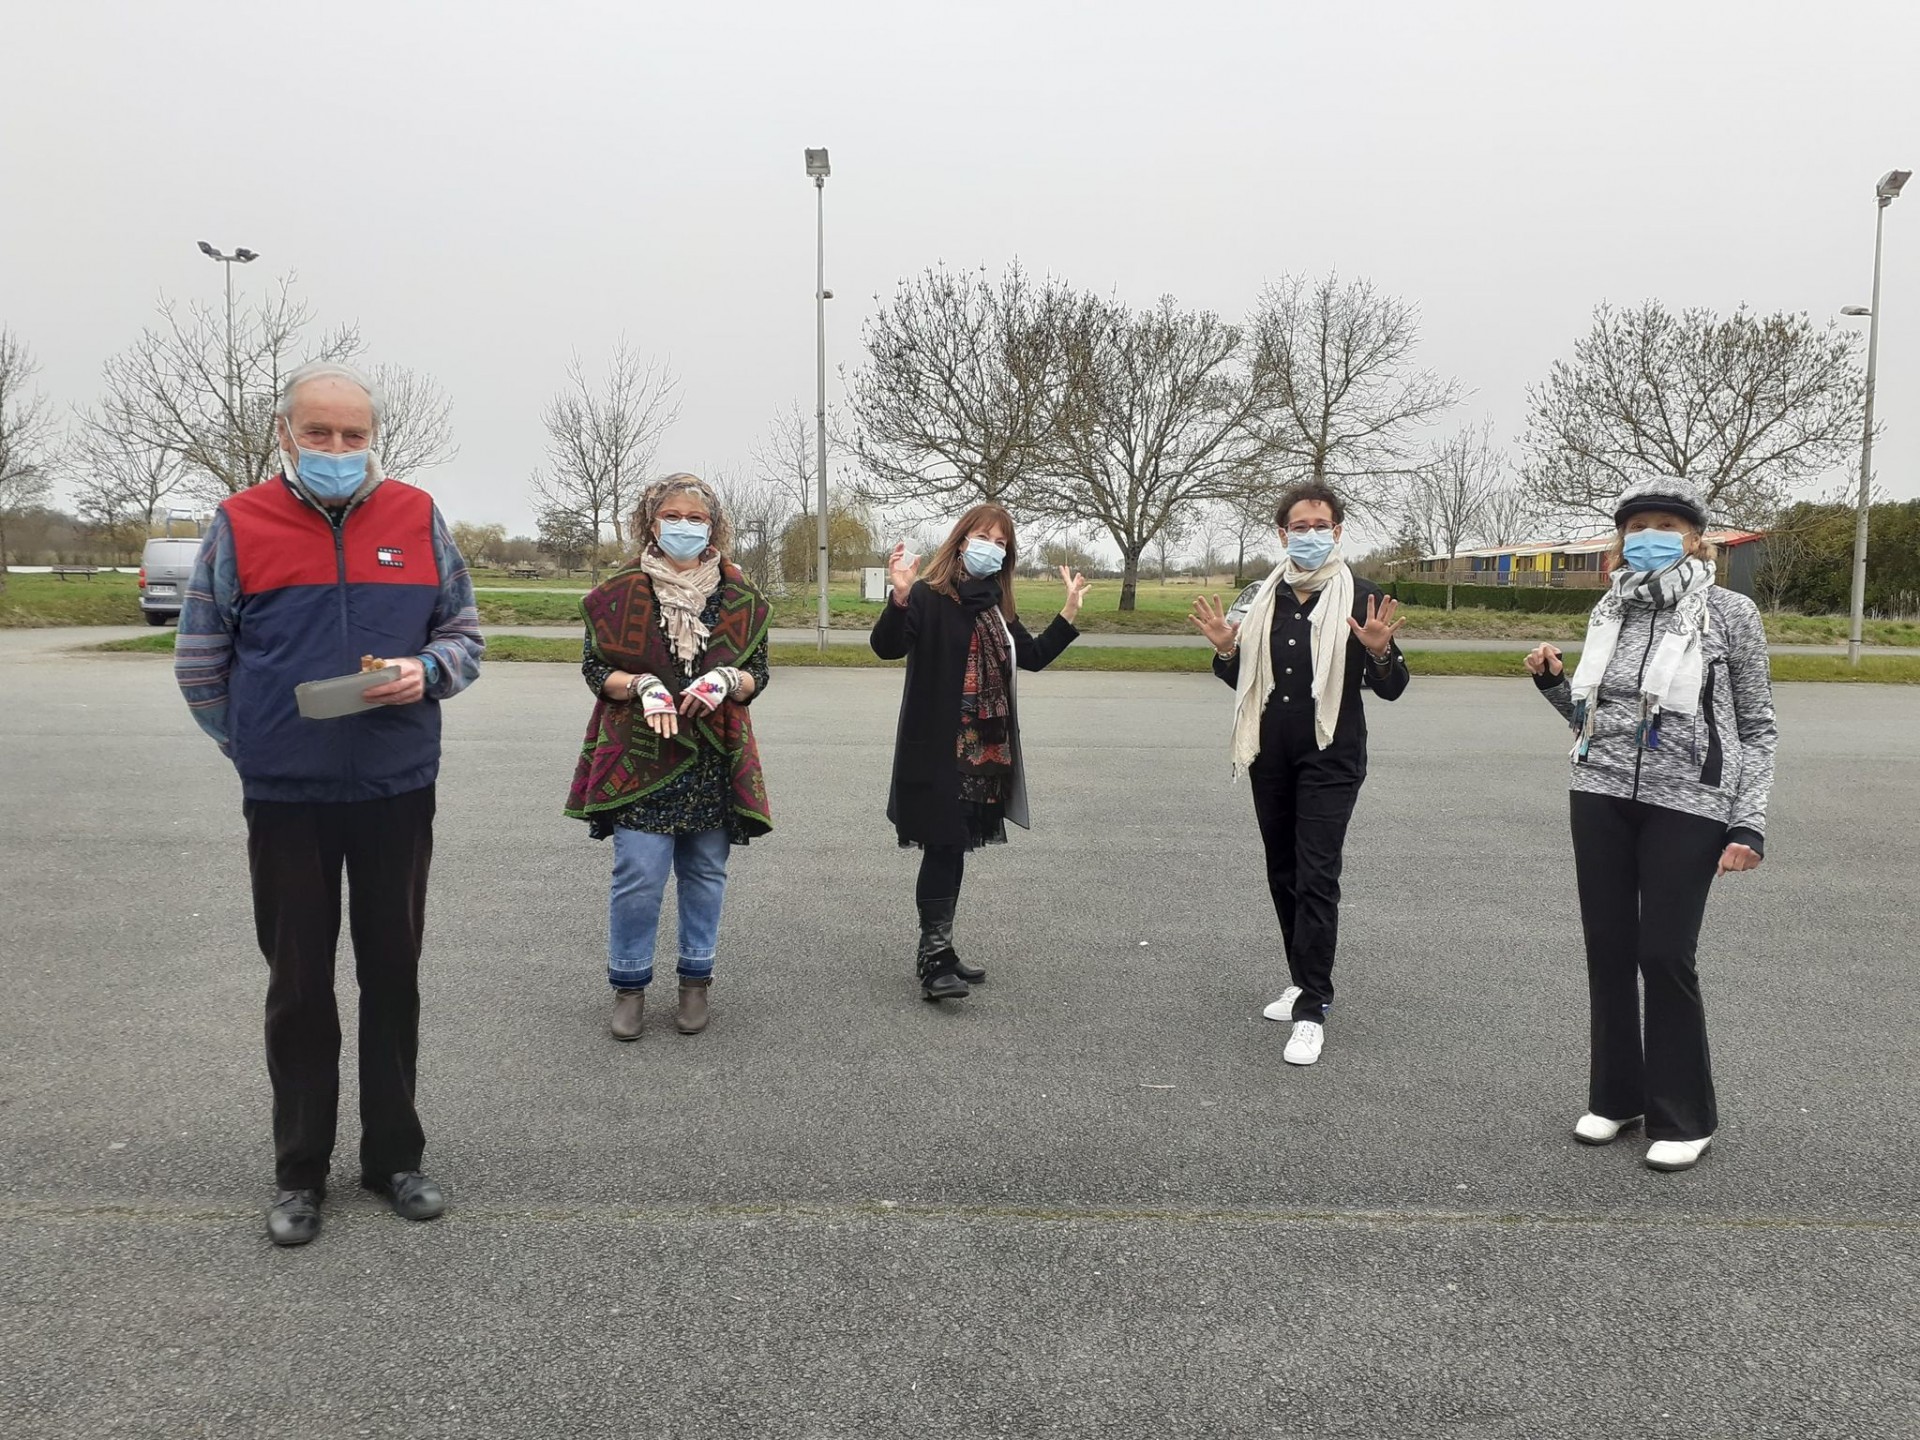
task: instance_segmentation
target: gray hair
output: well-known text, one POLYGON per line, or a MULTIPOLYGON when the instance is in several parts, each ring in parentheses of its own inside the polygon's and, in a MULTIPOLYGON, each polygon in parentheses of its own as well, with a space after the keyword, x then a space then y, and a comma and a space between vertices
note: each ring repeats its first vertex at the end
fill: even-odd
POLYGON ((376 434, 383 422, 385 410, 384 399, 376 382, 361 370, 344 362, 331 360, 307 362, 294 370, 284 379, 274 412, 277 418, 289 421, 294 398, 298 388, 310 382, 328 379, 343 380, 363 390, 370 400, 376 434))

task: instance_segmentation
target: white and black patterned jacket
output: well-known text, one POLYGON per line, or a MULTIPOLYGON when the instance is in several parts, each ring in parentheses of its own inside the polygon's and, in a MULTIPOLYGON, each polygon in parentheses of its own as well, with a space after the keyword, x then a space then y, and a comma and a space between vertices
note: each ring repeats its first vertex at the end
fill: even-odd
MULTIPOLYGON (((1777 736, 1764 625, 1755 604, 1747 597, 1717 587, 1709 593, 1702 696, 1693 716, 1669 714, 1662 720, 1656 748, 1643 748, 1638 741, 1640 681, 1656 640, 1654 607, 1628 602, 1616 647, 1597 698, 1592 739, 1587 756, 1572 763, 1572 790, 1631 799, 1720 821, 1728 827, 1728 840, 1763 852, 1766 810, 1772 784, 1777 736)), ((1568 675, 1535 677, 1546 698, 1571 725, 1575 708, 1568 675)))

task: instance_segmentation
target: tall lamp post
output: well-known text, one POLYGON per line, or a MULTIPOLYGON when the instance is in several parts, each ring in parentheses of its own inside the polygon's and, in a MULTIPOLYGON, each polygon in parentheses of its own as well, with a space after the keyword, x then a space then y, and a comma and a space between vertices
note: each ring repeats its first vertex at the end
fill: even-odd
POLYGON ((1874 406, 1880 302, 1883 218, 1886 207, 1898 196, 1913 172, 1895 169, 1882 177, 1876 185, 1876 233, 1871 302, 1870 307, 1844 306, 1842 314, 1869 317, 1869 344, 1865 383, 1863 435, 1852 576, 1848 659, 1851 666, 1859 665, 1863 636, 1864 606, 1872 472, 1871 456, 1874 426, 1874 406))
POLYGON ((806 148, 806 173, 814 180, 817 197, 817 270, 816 293, 817 329, 817 556, 818 600, 817 641, 819 650, 823 652, 828 648, 830 619, 828 593, 829 531, 827 511, 826 408, 826 354, 824 304, 833 295, 824 287, 824 183, 830 172, 828 152, 826 148, 806 148))
POLYGON ((249 263, 259 256, 246 247, 239 247, 231 254, 224 254, 202 239, 197 246, 204 255, 225 265, 226 386, 228 482, 231 488, 237 479, 237 463, 236 440, 240 423, 236 407, 237 363, 234 341, 233 265, 249 263))

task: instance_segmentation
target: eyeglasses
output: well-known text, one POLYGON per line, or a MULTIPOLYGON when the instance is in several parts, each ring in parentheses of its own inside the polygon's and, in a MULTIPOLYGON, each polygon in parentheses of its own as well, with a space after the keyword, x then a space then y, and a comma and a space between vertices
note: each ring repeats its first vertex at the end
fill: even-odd
POLYGON ((1289 534, 1300 535, 1331 532, 1333 525, 1323 522, 1296 522, 1288 525, 1286 529, 1289 534))

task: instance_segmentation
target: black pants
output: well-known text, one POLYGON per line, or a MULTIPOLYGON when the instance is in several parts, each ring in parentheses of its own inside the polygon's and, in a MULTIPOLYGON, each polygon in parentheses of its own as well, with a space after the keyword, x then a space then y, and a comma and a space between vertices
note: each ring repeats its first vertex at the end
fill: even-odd
POLYGON ((915 887, 916 903, 958 897, 964 874, 966 850, 959 846, 928 846, 923 849, 915 887))
POLYGON ((1332 973, 1337 945, 1344 842, 1364 777, 1364 751, 1349 756, 1338 742, 1323 753, 1313 745, 1310 714, 1304 734, 1279 734, 1273 726, 1263 736, 1261 753, 1248 772, 1264 850, 1269 885, 1281 928, 1292 983, 1302 990, 1293 1009, 1294 1020, 1322 1021, 1334 995, 1332 973))
POLYGON ((1630 800, 1576 792, 1571 795, 1571 827, 1587 956, 1591 1020, 1590 1111, 1618 1120, 1644 1114, 1650 1140, 1693 1140, 1714 1134, 1718 1121, 1701 995, 1696 970, 1696 947, 1709 892, 1725 842, 1725 826, 1719 822, 1630 800), (1646 993, 1643 1047, 1640 984, 1646 993))
POLYGON ((379 1177, 419 1167, 425 1141, 414 1103, 419 1008, 417 975, 423 935, 436 792, 430 786, 383 800, 332 804, 249 801, 244 804, 257 938, 271 970, 266 1005, 266 1051, 272 1085, 277 1180, 281 1188, 320 1188, 326 1180, 337 1124, 341 1034, 334 987, 335 956, 341 921, 341 879, 344 866, 359 999, 359 1056, 362 1174, 379 1177))

